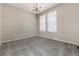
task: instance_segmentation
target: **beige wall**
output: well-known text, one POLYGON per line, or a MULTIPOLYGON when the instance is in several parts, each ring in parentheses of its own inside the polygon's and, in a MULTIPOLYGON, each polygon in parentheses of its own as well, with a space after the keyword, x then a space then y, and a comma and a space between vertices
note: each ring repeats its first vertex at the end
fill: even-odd
MULTIPOLYGON (((42 14, 46 13, 45 14, 51 11, 56 10, 57 12, 57 32, 56 33, 52 33, 44 32, 46 33, 39 32, 39 34, 40 36, 53 39, 54 37, 54 40, 59 40, 60 41, 67 42, 75 44, 78 44, 79 46, 79 4, 62 4, 60 5, 55 7, 51 9, 46 11, 47 12, 42 13, 42 14)), ((40 13, 39 17, 41 15, 40 13)))
MULTIPOLYGON (((38 26, 36 25, 39 25, 37 21, 36 23, 37 19, 36 15, 32 14, 28 12, 26 12, 17 8, 7 5, 3 4, 2 7, 2 15, 1 14, 0 17, 2 16, 2 20, 1 17, 0 20, 1 21, 3 21, 0 23, 0 31, 1 29, 1 23, 2 23, 2 41, 5 42, 10 40, 11 41, 18 39, 20 39, 26 37, 36 36, 37 34, 37 30, 38 26)), ((38 32, 38 35, 41 36, 54 39, 57 40, 65 42, 73 43, 74 44, 78 44, 79 46, 79 4, 62 4, 60 5, 50 9, 43 13, 47 13, 54 10, 57 10, 57 21, 58 19, 57 24, 57 32, 55 33, 51 33, 45 32, 47 33, 38 32)), ((0 32, 1 33, 1 30, 0 32)), ((0 35, 1 37, 1 34, 0 35)))
POLYGON ((0 5, 0 46, 1 44, 1 3, 0 5))
POLYGON ((3 42, 16 40, 19 39, 30 37, 38 35, 37 34, 37 30, 36 27, 37 29, 36 20, 36 16, 34 14, 27 12, 24 11, 14 7, 4 4, 2 6, 2 40, 3 42))

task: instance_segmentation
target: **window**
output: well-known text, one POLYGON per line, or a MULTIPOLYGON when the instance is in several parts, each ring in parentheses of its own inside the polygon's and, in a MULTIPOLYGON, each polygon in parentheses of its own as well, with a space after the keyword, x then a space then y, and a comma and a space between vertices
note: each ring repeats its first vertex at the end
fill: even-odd
POLYGON ((57 17, 56 12, 57 11, 54 11, 47 14, 47 31, 50 32, 57 32, 57 22, 56 15, 57 17))
POLYGON ((45 15, 41 15, 43 16, 40 16, 40 30, 41 32, 45 32, 46 30, 46 19, 45 15))
POLYGON ((45 31, 50 32, 57 32, 57 18, 56 20, 57 16, 57 12, 55 11, 51 12, 47 14, 45 14, 41 16, 40 17, 40 32, 47 32, 45 31))

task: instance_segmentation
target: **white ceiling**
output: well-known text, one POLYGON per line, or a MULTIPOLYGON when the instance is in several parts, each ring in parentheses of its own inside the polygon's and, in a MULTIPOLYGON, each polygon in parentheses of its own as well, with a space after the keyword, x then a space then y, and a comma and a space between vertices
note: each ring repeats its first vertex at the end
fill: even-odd
MULTIPOLYGON (((8 3, 9 5, 22 9, 26 11, 31 12, 33 5, 35 5, 35 3, 8 3)), ((38 8, 39 6, 43 7, 41 8, 41 12, 39 13, 43 12, 48 9, 52 7, 53 7, 59 3, 39 3, 37 4, 38 8)))

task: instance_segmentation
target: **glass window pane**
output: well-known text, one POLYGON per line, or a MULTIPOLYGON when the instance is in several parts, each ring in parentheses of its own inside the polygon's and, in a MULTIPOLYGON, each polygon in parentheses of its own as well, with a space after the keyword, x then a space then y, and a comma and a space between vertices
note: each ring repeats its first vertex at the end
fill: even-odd
POLYGON ((56 12, 57 11, 54 11, 47 14, 47 22, 48 28, 48 32, 57 32, 57 22, 56 15, 57 17, 56 12))
POLYGON ((40 16, 40 31, 45 32, 46 30, 46 22, 45 15, 41 15, 43 16, 40 16))

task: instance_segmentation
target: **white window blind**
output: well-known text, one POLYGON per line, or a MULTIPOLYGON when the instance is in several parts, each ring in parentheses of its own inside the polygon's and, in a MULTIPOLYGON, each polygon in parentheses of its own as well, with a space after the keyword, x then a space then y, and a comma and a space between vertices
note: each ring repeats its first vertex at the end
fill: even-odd
POLYGON ((56 11, 54 11, 47 14, 47 23, 48 29, 47 27, 48 32, 57 32, 57 21, 56 17, 57 19, 56 11))
POLYGON ((43 16, 40 16, 40 32, 46 32, 46 19, 45 15, 41 15, 43 16))

